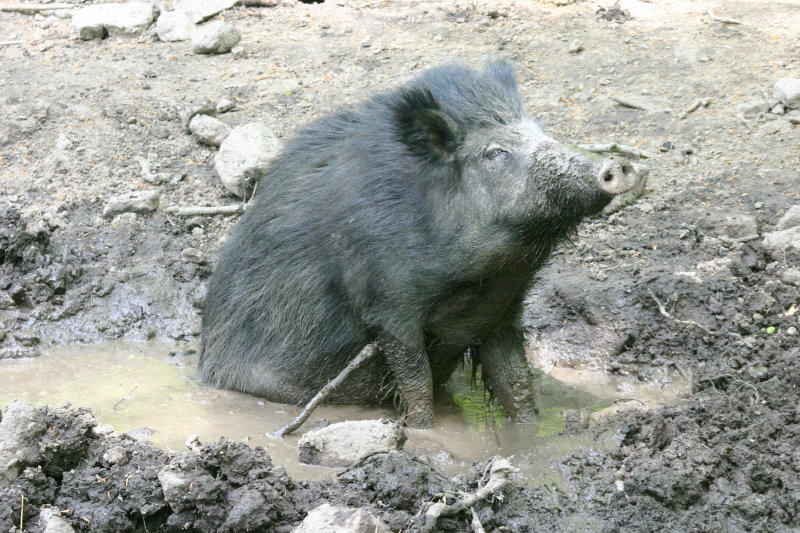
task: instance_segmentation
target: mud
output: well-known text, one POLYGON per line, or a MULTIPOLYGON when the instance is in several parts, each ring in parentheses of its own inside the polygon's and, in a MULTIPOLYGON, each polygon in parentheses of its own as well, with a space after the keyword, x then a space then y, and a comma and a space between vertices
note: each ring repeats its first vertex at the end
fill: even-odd
MULTIPOLYGON (((473 489, 483 470, 464 471, 495 453, 517 454, 517 464, 555 464, 529 474, 501 500, 480 503, 477 512, 486 529, 569 531, 789 531, 799 528, 798 358, 800 294, 790 273, 798 258, 769 255, 758 238, 738 240, 724 228, 727 216, 751 216, 761 236, 799 199, 800 129, 773 112, 741 118, 737 105, 765 97, 777 77, 798 76, 796 32, 800 11, 793 3, 754 2, 621 2, 625 20, 603 21, 613 3, 537 3, 331 2, 270 8, 236 7, 222 16, 243 30, 243 55, 199 58, 187 53, 184 44, 152 42, 148 36, 79 43, 69 36, 68 20, 0 13, 3 38, 27 43, 0 47, 0 190, 0 358, 20 358, 21 368, 50 347, 121 339, 169 341, 169 350, 185 351, 197 335, 204 288, 218 245, 236 216, 178 218, 167 213, 165 206, 231 204, 211 166, 214 152, 183 133, 178 112, 189 104, 226 97, 236 102, 236 110, 219 116, 231 126, 260 119, 285 137, 300 123, 451 58, 475 64, 487 53, 505 54, 516 64, 527 109, 555 136, 569 143, 623 143, 655 154, 645 196, 622 210, 584 225, 578 238, 562 247, 534 286, 526 306, 530 361, 568 383, 570 372, 603 371, 623 389, 604 398, 596 381, 582 400, 559 402, 536 437, 495 424, 503 414, 486 408, 479 388, 450 391, 461 424, 433 436, 414 456, 375 457, 334 479, 307 478, 299 469, 286 478, 259 453, 238 442, 252 431, 226 427, 231 442, 210 445, 198 456, 178 455, 186 427, 163 449, 125 437, 71 432, 62 446, 44 430, 32 437, 45 444, 23 475, 0 495, 0 530, 19 525, 21 491, 27 495, 24 520, 33 531, 40 506, 57 504, 75 528, 90 529, 92 520, 120 529, 150 531, 183 526, 247 528, 243 516, 275 520, 270 527, 294 524, 319 501, 367 506, 395 529, 415 527, 409 521, 432 491, 473 489), (681 404, 646 412, 620 408, 632 379, 655 390, 671 386, 677 375, 692 382, 692 395, 681 404), (133 190, 161 190, 161 207, 154 214, 101 218, 106 198, 133 190), (200 499, 166 502, 156 475, 168 461, 204 488, 200 499), (220 473, 219 461, 255 465, 256 481, 220 473), (642 111, 616 105, 618 96, 631 96, 674 111, 642 111), (609 407, 619 410, 610 421, 597 424, 588 412, 609 407), (723 25, 707 18, 706 11, 744 21, 742 25, 723 25), (116 445, 129 461, 112 464, 102 456, 116 445), (700 97, 712 102, 681 119, 680 112, 700 97), (286 490, 288 507, 280 507, 275 496, 286 490), (443 449, 457 457, 434 460, 443 449), (574 39, 584 50, 570 54, 574 39)), ((79 416, 50 407, 36 427, 80 427, 79 416)), ((134 383, 122 379, 95 412, 101 420, 134 383)), ((153 442, 165 437, 165 426, 133 419, 119 425, 124 431, 153 426, 153 442)), ((57 405, 70 399, 17 390, 14 396, 57 405)), ((469 531, 467 514, 440 521, 443 529, 469 531)), ((293 469, 278 450, 263 443, 276 465, 293 469)), ((184 416, 195 434, 204 432, 198 416, 184 416)), ((168 414, 170 406, 153 402, 151 412, 168 414)), ((253 417, 263 408, 249 398, 253 417)), ((218 414, 229 399, 220 392, 218 414)), ((182 383, 180 371, 165 378, 182 383)))
MULTIPOLYGON (((330 477, 337 469, 299 464, 297 442, 303 431, 279 440, 265 436, 299 412, 297 407, 269 403, 255 397, 205 386, 194 379, 197 357, 190 345, 151 341, 147 343, 115 342, 89 346, 70 346, 46 349, 41 357, 0 361, 0 406, 18 398, 39 405, 57 406, 67 403, 92 409, 99 422, 146 440, 168 451, 182 450, 187 436, 196 435, 206 443, 223 437, 265 448, 275 462, 297 479, 316 480, 330 477)), ((562 435, 569 413, 575 411, 598 414, 633 400, 645 407, 680 403, 688 390, 688 382, 654 385, 605 373, 556 368, 541 376, 538 397, 543 422, 538 426, 509 424, 500 408, 489 402, 480 382, 474 385, 466 367, 437 396, 437 425, 431 430, 408 429, 407 451, 425 459, 448 476, 467 470, 474 463, 496 454, 517 456, 517 465, 532 482, 538 479, 562 480, 553 462, 591 442, 576 435, 562 435)), ((321 406, 307 423, 310 427, 343 421, 374 419, 393 416, 392 410, 351 406, 321 406)))

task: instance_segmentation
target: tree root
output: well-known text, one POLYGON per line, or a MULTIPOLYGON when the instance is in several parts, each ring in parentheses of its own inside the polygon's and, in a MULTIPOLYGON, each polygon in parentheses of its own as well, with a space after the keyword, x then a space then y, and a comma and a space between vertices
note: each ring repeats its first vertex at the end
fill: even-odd
POLYGON ((424 520, 421 530, 426 533, 436 530, 436 522, 440 516, 451 516, 469 508, 472 513, 472 524, 475 531, 482 532, 484 529, 472 507, 480 501, 490 496, 498 496, 503 488, 511 481, 510 475, 519 471, 511 465, 508 459, 496 456, 491 461, 487 467, 489 474, 487 482, 475 492, 470 494, 464 494, 452 504, 448 504, 443 501, 435 503, 431 502, 425 505, 424 520))

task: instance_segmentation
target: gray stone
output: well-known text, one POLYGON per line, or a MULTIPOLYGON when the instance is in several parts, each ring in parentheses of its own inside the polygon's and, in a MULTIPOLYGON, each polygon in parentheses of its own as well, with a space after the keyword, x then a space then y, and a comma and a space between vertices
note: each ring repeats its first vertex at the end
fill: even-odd
POLYGON ((72 25, 79 39, 86 40, 117 35, 131 35, 139 33, 148 27, 153 21, 153 5, 147 2, 132 2, 128 3, 104 3, 91 5, 83 7, 76 11, 72 18, 72 25))
POLYGON ((185 507, 183 501, 184 497, 189 490, 189 486, 191 482, 185 475, 175 468, 170 466, 166 466, 159 471, 157 476, 163 492, 165 501, 168 503, 174 512, 181 512, 185 507))
POLYGON ((74 533, 74 529, 60 514, 58 509, 50 507, 47 507, 40 510, 39 515, 39 520, 43 533, 74 533))
POLYGON ((348 466, 371 453, 401 450, 406 438, 401 426, 389 420, 379 420, 349 421, 332 424, 326 427, 306 432, 301 438, 298 443, 300 461, 307 464, 337 467, 348 466))
POLYGON ((800 111, 792 111, 788 113, 787 113, 785 117, 787 121, 791 124, 797 125, 800 124, 800 111))
POLYGON ((178 0, 175 5, 175 9, 184 11, 190 14, 192 21, 197 24, 209 19, 219 13, 235 6, 238 0, 178 0))
POLYGON ((770 103, 765 101, 753 101, 737 105, 737 114, 748 116, 746 115, 751 115, 763 113, 767 113, 770 108, 770 103))
POLYGON ((776 81, 773 91, 773 96, 783 104, 787 109, 800 109, 800 78, 782 78, 776 81))
POLYGON ((770 112, 771 114, 782 115, 786 112, 786 110, 783 104, 779 103, 771 107, 770 112))
POLYGON ((108 201, 103 211, 103 216, 109 218, 125 213, 147 213, 155 211, 159 204, 160 192, 157 190, 147 190, 145 191, 135 191, 112 197, 108 201))
POLYGON ((202 54, 221 54, 230 52, 232 48, 238 44, 241 39, 241 34, 232 24, 222 21, 216 21, 207 25, 199 27, 194 33, 192 37, 192 48, 195 53, 202 54))
POLYGON ((195 26, 190 13, 183 10, 176 10, 162 12, 157 21, 155 30, 160 40, 169 42, 189 40, 195 28, 195 26))
POLYGON ((734 239, 738 239, 756 236, 758 235, 758 226, 755 217, 744 214, 728 214, 718 220, 712 221, 715 232, 718 236, 722 236, 734 239))
POLYGON ((198 114, 189 122, 189 128, 192 133, 200 143, 210 146, 219 147, 231 131, 230 127, 219 119, 203 114, 198 114))
POLYGON ((330 505, 326 503, 310 511, 298 527, 294 529, 292 533, 389 533, 390 529, 380 520, 365 509, 330 505))
POLYGON ((281 147, 281 143, 270 129, 262 123, 250 123, 234 128, 222 143, 215 159, 215 168, 225 188, 234 194, 242 198, 248 197, 255 182, 261 178, 269 164, 275 159, 281 147))
POLYGON ((791 207, 780 219, 777 223, 775 229, 779 231, 791 228, 796 226, 800 226, 800 203, 791 207))
POLYGON ((120 446, 113 446, 108 449, 104 452, 102 457, 105 462, 112 464, 123 464, 127 462, 129 457, 127 452, 124 447, 120 446))
POLYGON ((583 44, 576 40, 569 42, 568 48, 568 52, 573 54, 577 54, 584 50, 585 48, 583 44))
POLYGON ((216 102, 216 113, 222 113, 229 112, 235 108, 235 103, 228 99, 223 98, 216 102))
POLYGON ((780 276, 782 281, 788 284, 800 287, 800 268, 787 268, 782 272, 780 276))
POLYGON ((771 252, 774 257, 780 259, 788 255, 796 255, 800 254, 800 226, 796 226, 780 231, 775 231, 764 234, 763 245, 771 252))

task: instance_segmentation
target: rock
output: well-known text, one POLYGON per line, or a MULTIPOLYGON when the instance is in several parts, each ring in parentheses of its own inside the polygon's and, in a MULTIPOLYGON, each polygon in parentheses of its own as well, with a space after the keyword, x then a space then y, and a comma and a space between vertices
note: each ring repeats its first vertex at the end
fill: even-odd
POLYGON ((234 109, 235 105, 236 104, 232 101, 224 98, 217 101, 216 106, 216 112, 221 114, 230 111, 234 109))
POLYGON ((306 432, 301 438, 298 443, 300 461, 307 464, 327 466, 349 466, 364 456, 372 453, 386 451, 401 450, 406 438, 400 425, 385 419, 379 420, 351 421, 332 424, 323 428, 306 432))
POLYGON ((145 191, 135 191, 112 197, 108 201, 103 211, 103 216, 109 218, 125 213, 147 213, 155 211, 159 204, 160 192, 157 190, 147 190, 145 191))
POLYGON ((788 268, 781 273, 781 280, 788 284, 800 287, 800 268, 788 268))
POLYGON ((796 226, 800 226, 800 203, 791 207, 781 218, 776 225, 776 230, 780 231, 791 228, 796 226))
POLYGON ((607 215, 620 210, 634 203, 638 198, 642 196, 646 188, 649 172, 649 167, 640 164, 630 163, 636 176, 636 181, 632 189, 626 192, 613 198, 609 204, 603 209, 603 213, 607 215))
POLYGON ((788 255, 800 255, 800 226, 796 226, 780 231, 775 231, 764 234, 763 245, 771 252, 774 257, 780 259, 788 255))
POLYGON ((183 501, 184 497, 188 491, 191 481, 182 472, 171 466, 166 466, 158 472, 158 479, 164 495, 165 500, 175 512, 180 512, 184 507, 183 501))
POLYGON ((733 239, 738 239, 756 236, 758 235, 758 227, 756 219, 752 216, 744 214, 729 214, 724 216, 719 220, 712 220, 711 223, 714 227, 715 232, 719 236, 724 236, 733 239))
POLYGON ((255 182, 260 179, 267 167, 275 159, 282 145, 273 132, 265 125, 261 123, 249 123, 234 128, 222 143, 220 149, 215 158, 215 168, 225 188, 234 194, 242 198, 248 197, 255 182))
POLYGON ((773 91, 773 96, 788 109, 800 109, 800 78, 788 78, 782 78, 776 81, 773 91))
POLYGON ((770 108, 770 104, 765 101, 753 101, 741 104, 737 106, 737 113, 744 116, 763 113, 767 113, 770 108))
POLYGON ((123 446, 113 446, 104 452, 102 457, 104 461, 113 464, 123 464, 128 461, 128 453, 123 446))
POLYGON ((568 52, 573 54, 577 54, 584 50, 585 48, 583 44, 576 40, 569 42, 568 48, 568 52))
POLYGON ((27 347, 31 347, 35 346, 39 344, 40 340, 39 334, 33 329, 26 328, 19 330, 12 335, 22 346, 27 347))
POLYGON ((202 254, 196 249, 191 247, 184 249, 181 253, 181 259, 185 262, 197 264, 203 264, 206 262, 202 254))
POLYGON ((782 115, 786 112, 785 108, 783 104, 778 103, 771 108, 770 111, 771 114, 782 115))
POLYGON ((192 21, 198 24, 207 20, 217 14, 236 5, 237 0, 178 0, 175 6, 175 10, 181 10, 189 13, 192 21))
POLYGON ((86 40, 117 35, 130 35, 138 33, 147 28, 153 22, 153 9, 152 4, 145 2, 131 2, 129 3, 104 3, 91 5, 83 7, 76 11, 72 18, 72 25, 79 39, 86 40))
POLYGON ((195 26, 190 13, 183 10, 177 10, 162 12, 157 21, 155 30, 160 40, 169 42, 189 40, 194 30, 195 26))
POLYGON ((310 511, 298 527, 294 529, 292 533, 389 533, 390 529, 380 520, 365 509, 335 506, 326 503, 310 511))
POLYGON ((203 114, 199 114, 190 120, 189 127, 190 131, 197 139, 201 143, 210 146, 219 147, 231 131, 230 127, 219 119, 203 114))
POLYGON ((43 533, 74 533, 74 529, 60 514, 59 508, 47 507, 40 510, 39 515, 39 521, 43 533))
POLYGON ((787 121, 791 124, 797 125, 800 124, 800 111, 792 111, 788 113, 787 113, 785 117, 787 121))
POLYGON ((222 54, 230 52, 233 47, 241 41, 241 34, 232 24, 221 21, 216 21, 204 26, 198 28, 192 36, 192 48, 195 53, 202 54, 222 54))

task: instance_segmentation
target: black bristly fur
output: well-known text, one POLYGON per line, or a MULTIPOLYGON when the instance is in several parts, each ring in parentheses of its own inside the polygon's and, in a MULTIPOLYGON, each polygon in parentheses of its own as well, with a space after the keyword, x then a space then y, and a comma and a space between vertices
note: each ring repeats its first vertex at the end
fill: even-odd
MULTIPOLYGON (((591 184, 591 164, 578 159, 574 171, 564 172, 560 160, 546 157, 554 145, 530 119, 524 118, 512 68, 505 62, 493 62, 480 72, 452 63, 428 71, 406 85, 310 123, 288 142, 257 188, 254 199, 223 248, 209 286, 203 314, 200 377, 207 382, 285 403, 304 403, 340 371, 363 346, 384 331, 405 345, 424 345, 436 384, 446 380, 469 348, 481 363, 494 332, 505 326, 515 330, 526 288, 558 240, 584 216, 604 205, 591 184), (510 147, 508 157, 490 161, 482 156, 486 141, 493 139, 510 147), (528 153, 540 145, 545 155, 528 153)), ((380 355, 365 363, 329 399, 335 403, 379 403, 391 397, 392 376, 380 355)), ((491 385, 494 393, 506 385, 496 380, 491 385)))

